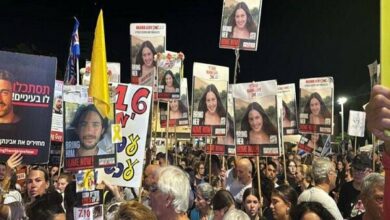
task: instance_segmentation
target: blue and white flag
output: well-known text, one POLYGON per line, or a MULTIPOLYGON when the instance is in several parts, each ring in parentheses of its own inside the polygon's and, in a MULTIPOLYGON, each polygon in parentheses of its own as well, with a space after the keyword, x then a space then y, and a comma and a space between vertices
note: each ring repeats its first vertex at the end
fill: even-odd
POLYGON ((72 34, 72 36, 69 50, 69 54, 66 67, 64 79, 64 84, 67 85, 75 85, 77 82, 78 73, 77 75, 78 68, 78 64, 77 66, 79 55, 80 57, 80 47, 78 31, 79 23, 76 17, 74 17, 75 21, 74 28, 72 34))

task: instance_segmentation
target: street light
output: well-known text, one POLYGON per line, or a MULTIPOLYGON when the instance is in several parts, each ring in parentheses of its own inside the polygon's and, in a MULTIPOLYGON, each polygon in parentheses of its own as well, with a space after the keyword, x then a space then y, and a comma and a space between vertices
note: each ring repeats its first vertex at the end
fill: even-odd
POLYGON ((340 97, 340 99, 339 97, 337 101, 341 106, 341 126, 342 142, 344 139, 344 110, 343 106, 347 101, 348 99, 345 97, 340 97))

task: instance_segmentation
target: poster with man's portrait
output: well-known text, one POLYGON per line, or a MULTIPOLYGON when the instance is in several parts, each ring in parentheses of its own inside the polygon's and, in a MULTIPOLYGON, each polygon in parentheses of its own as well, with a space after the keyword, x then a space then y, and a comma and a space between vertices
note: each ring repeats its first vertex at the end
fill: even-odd
POLYGON ((181 80, 182 62, 183 58, 184 60, 184 56, 182 53, 168 52, 163 53, 158 53, 156 63, 157 61, 157 68, 158 90, 158 99, 176 99, 176 100, 180 99, 180 84, 181 80))
POLYGON ((255 51, 257 50, 259 34, 260 21, 262 4, 262 0, 245 0, 241 1, 233 0, 224 0, 221 22, 220 38, 219 45, 220 48, 238 49, 243 50, 255 51))
POLYGON ((300 133, 311 133, 332 134, 333 132, 332 126, 333 122, 333 117, 334 85, 332 77, 319 77, 317 78, 300 79, 300 86, 299 129, 300 133))
POLYGON ((180 88, 181 86, 180 93, 180 99, 176 100, 177 99, 166 100, 165 102, 161 101, 159 102, 160 120, 160 126, 165 129, 168 118, 169 116, 169 127, 180 126, 185 126, 189 125, 189 114, 188 97, 187 78, 183 78, 181 79, 180 88), (169 113, 168 110, 168 104, 169 106, 169 113))
POLYGON ((162 23, 131 23, 130 26, 130 38, 131 46, 130 50, 131 58, 131 83, 136 84, 148 86, 152 86, 154 91, 157 92, 157 80, 155 54, 165 52, 166 46, 166 24, 162 23))
POLYGON ((59 142, 62 143, 63 141, 63 81, 56 80, 55 83, 54 97, 53 106, 52 122, 51 127, 51 141, 55 142, 59 142))
POLYGON ((57 59, 53 57, 39 56, 0 51, 0 159, 6 161, 10 155, 16 152, 20 152, 23 156, 23 164, 42 163, 47 163, 49 159, 50 136, 53 106, 53 99, 56 71, 57 59))
POLYGON ((271 80, 269 81, 235 84, 233 86, 233 91, 235 115, 235 130, 236 152, 237 155, 256 156, 256 155, 265 156, 272 156, 279 155, 279 133, 277 97, 277 87, 276 80, 271 80))
POLYGON ((111 132, 111 125, 114 123, 106 117, 101 115, 95 105, 89 102, 81 104, 77 103, 65 102, 65 115, 64 119, 65 125, 65 130, 64 153, 65 159, 64 168, 67 170, 72 170, 89 169, 101 167, 111 167, 116 165, 116 144, 112 143, 111 132))
POLYGON ((298 134, 298 130, 297 115, 296 98, 295 85, 293 82, 292 84, 278 85, 278 94, 280 98, 281 96, 282 106, 282 116, 281 114, 282 119, 283 135, 291 135, 298 134))

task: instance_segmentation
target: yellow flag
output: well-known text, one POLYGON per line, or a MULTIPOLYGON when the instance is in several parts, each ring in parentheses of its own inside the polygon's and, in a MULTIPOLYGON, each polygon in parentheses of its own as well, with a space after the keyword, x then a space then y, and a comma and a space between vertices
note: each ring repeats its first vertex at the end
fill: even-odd
POLYGON ((92 56, 91 61, 91 76, 89 88, 89 96, 93 97, 93 101, 98 110, 103 117, 107 117, 112 120, 112 115, 109 94, 108 82, 107 67, 106 53, 105 42, 104 25, 103 20, 103 11, 101 10, 99 14, 95 30, 95 34, 93 44, 92 56))
POLYGON ((388 0, 381 0, 381 7, 380 5, 381 10, 380 14, 381 18, 380 23, 380 68, 381 80, 381 84, 389 88, 390 88, 390 1, 388 0))

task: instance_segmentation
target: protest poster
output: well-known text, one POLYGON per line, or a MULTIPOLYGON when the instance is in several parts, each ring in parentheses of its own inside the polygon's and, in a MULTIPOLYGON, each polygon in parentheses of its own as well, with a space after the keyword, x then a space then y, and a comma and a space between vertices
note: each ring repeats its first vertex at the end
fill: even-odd
POLYGON ((111 132, 112 134, 111 126, 114 122, 101 115, 93 103, 91 98, 87 98, 86 87, 66 86, 64 89, 64 105, 65 113, 64 117, 65 129, 64 134, 65 138, 64 145, 64 151, 65 159, 64 168, 67 170, 72 170, 89 169, 101 167, 113 167, 116 163, 116 144, 112 143, 111 132))
POLYGON ((233 90, 235 117, 235 128, 236 154, 244 156, 276 156, 280 154, 279 149, 280 142, 278 133, 279 127, 278 119, 277 90, 277 85, 276 80, 269 80, 269 81, 235 84, 232 86, 233 90))
POLYGON ((229 73, 229 69, 226 67, 208 64, 198 63, 194 63, 193 72, 192 113, 192 123, 191 136, 226 136, 227 99, 229 73))
POLYGON ((143 166, 145 156, 147 132, 149 122, 149 118, 151 110, 152 89, 151 87, 128 84, 116 84, 116 111, 116 123, 120 126, 122 133, 121 137, 122 141, 117 148, 117 166, 101 169, 97 169, 97 181, 100 182, 103 180, 108 183, 120 186, 133 187, 141 187, 143 166))
POLYGON ((380 84, 380 78, 381 80, 380 71, 380 63, 379 65, 376 59, 374 62, 368 65, 367 66, 369 71, 370 81, 371 88, 375 85, 380 84))
POLYGON ((62 93, 63 87, 63 81, 55 80, 54 96, 53 107, 52 119, 51 126, 51 141, 56 142, 63 142, 63 91, 62 93))
POLYGON ((260 20, 261 16, 262 0, 246 0, 242 1, 230 0, 224 0, 221 22, 219 48, 227 48, 245 50, 255 51, 257 50, 259 34, 260 20))
MULTIPOLYGON (((107 66, 108 82, 111 83, 120 83, 121 75, 120 76, 121 71, 121 67, 120 63, 114 62, 107 62, 107 66)), ((87 59, 85 66, 85 71, 82 76, 82 85, 88 86, 90 82, 91 72, 91 61, 88 61, 87 59)))
POLYGON ((366 113, 362 111, 358 111, 350 110, 349 114, 348 127, 348 135, 358 137, 364 137, 365 125, 366 113))
POLYGON ((323 135, 317 133, 313 133, 313 134, 303 134, 298 144, 298 149, 307 153, 313 154, 313 155, 318 157, 325 156, 329 153, 330 149, 330 135, 323 135))
POLYGON ((183 78, 181 79, 180 88, 181 86, 180 93, 180 99, 178 100, 173 99, 168 101, 169 102, 164 102, 160 101, 159 103, 160 117, 160 126, 164 128, 166 127, 167 120, 168 116, 168 106, 167 106, 169 103, 169 127, 180 126, 185 126, 189 125, 189 116, 188 95, 187 79, 183 78))
POLYGON ((49 165, 54 165, 59 166, 59 165, 61 161, 61 154, 62 142, 56 142, 52 141, 51 144, 50 148, 49 165))
POLYGON ((300 79, 300 96, 299 123, 299 131, 302 133, 310 133, 333 134, 333 129, 332 125, 333 123, 333 119, 334 85, 332 77, 320 77, 314 78, 300 79))
POLYGON ((83 220, 103 220, 104 212, 103 205, 94 205, 96 206, 84 207, 74 207, 73 210, 74 219, 83 220))
POLYGON ((130 50, 131 58, 131 83, 153 87, 153 91, 157 93, 157 85, 156 62, 154 58, 157 53, 161 53, 165 52, 166 44, 166 24, 162 23, 131 23, 130 26, 130 38, 131 46, 130 50))
POLYGON ((283 135, 294 135, 298 133, 297 112, 295 85, 293 82, 292 84, 278 85, 278 95, 281 97, 282 101, 282 116, 283 135))
POLYGON ((86 192, 90 191, 95 190, 96 184, 96 182, 95 173, 93 169, 84 169, 82 170, 78 170, 76 174, 75 172, 76 186, 76 191, 77 193, 82 192, 86 192))
POLYGON ((50 136, 53 106, 53 99, 57 60, 53 57, 40 56, 0 51, 0 93, 2 105, 0 103, 0 159, 6 161, 10 155, 16 152, 20 152, 23 156, 23 164, 42 163, 47 163, 49 160, 50 136))
POLYGON ((207 144, 206 147, 206 152, 211 154, 222 155, 235 155, 235 151, 234 130, 235 130, 234 125, 234 102, 232 92, 232 85, 229 85, 228 89, 227 106, 227 119, 226 123, 227 131, 225 136, 222 136, 213 138, 213 143, 207 144))
POLYGON ((184 59, 184 55, 181 53, 177 53, 168 51, 164 53, 157 53, 157 68, 158 90, 158 99, 176 99, 176 100, 180 99, 180 85, 181 81, 182 61, 184 59))

